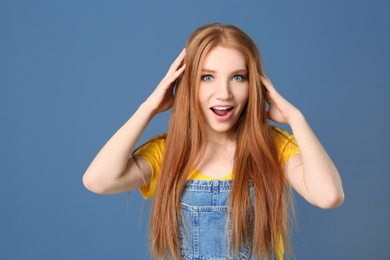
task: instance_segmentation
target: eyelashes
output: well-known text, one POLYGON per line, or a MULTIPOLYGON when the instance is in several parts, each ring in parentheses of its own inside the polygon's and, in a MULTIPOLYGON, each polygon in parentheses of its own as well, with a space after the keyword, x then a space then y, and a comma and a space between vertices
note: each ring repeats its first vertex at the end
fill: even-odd
POLYGON ((232 80, 239 81, 243 81, 247 78, 243 75, 234 75, 232 78, 232 80))
MULTIPOLYGON (((234 81, 245 81, 247 79, 246 75, 238 74, 233 76, 232 76, 231 80, 234 81)), ((210 74, 204 74, 206 75, 202 75, 201 78, 202 81, 210 82, 211 81, 214 79, 214 76, 210 74)))
POLYGON ((206 81, 212 81, 214 77, 211 75, 202 75, 201 78, 201 80, 206 81))

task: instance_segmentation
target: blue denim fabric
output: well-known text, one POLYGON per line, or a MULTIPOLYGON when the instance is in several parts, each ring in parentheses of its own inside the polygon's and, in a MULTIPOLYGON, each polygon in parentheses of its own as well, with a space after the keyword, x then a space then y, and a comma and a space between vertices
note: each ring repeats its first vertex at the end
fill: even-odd
MULTIPOLYGON (((228 203, 231 186, 231 180, 225 180, 205 181, 203 180, 188 180, 183 191, 181 204, 183 213, 182 224, 179 231, 180 234, 182 259, 195 260, 201 260, 252 259, 258 259, 252 255, 248 246, 244 246, 240 251, 238 255, 234 256, 231 247, 229 247, 229 243, 231 232, 231 222, 227 223, 228 215, 228 203)), ((251 187, 251 196, 253 200, 253 187, 251 187)))

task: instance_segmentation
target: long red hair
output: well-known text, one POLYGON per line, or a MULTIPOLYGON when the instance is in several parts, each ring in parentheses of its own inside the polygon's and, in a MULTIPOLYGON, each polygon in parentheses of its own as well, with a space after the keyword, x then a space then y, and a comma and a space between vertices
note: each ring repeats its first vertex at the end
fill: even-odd
POLYGON ((206 56, 212 48, 218 45, 239 50, 245 55, 248 73, 249 86, 249 96, 247 104, 233 129, 236 146, 234 161, 232 187, 229 203, 229 214, 232 225, 231 245, 236 254, 243 244, 252 245, 252 253, 262 259, 282 248, 289 252, 288 225, 288 205, 286 198, 289 194, 278 151, 272 134, 274 130, 267 122, 265 90, 260 81, 260 75, 264 75, 258 49, 250 37, 240 29, 231 25, 211 24, 199 28, 189 38, 186 45, 186 70, 177 84, 175 97, 166 138, 166 143, 160 175, 154 197, 151 211, 150 224, 151 251, 158 258, 169 258, 180 259, 180 250, 179 229, 181 214, 181 194, 190 173, 196 166, 204 155, 206 139, 203 119, 198 101, 198 87, 200 82, 202 65, 206 56), (252 207, 249 189, 250 183, 254 185, 254 207, 252 207))

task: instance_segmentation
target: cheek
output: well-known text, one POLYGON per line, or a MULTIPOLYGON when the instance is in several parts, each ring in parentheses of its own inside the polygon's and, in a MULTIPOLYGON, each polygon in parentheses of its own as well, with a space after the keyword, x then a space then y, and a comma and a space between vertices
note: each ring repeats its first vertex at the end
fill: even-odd
POLYGON ((246 103, 248 99, 249 95, 249 86, 245 86, 245 87, 240 89, 240 90, 236 92, 235 97, 236 95, 237 101, 238 101, 242 103, 246 103))
POLYGON ((205 87, 201 87, 199 88, 198 97, 198 101, 201 103, 208 102, 210 98, 211 95, 210 88, 205 87))

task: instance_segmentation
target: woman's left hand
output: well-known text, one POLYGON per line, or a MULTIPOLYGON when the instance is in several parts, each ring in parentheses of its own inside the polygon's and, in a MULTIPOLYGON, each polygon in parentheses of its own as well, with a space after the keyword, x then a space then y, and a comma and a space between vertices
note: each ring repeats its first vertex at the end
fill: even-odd
POLYGON ((264 76, 260 76, 261 82, 267 91, 266 94, 266 99, 269 105, 268 112, 268 118, 273 121, 280 124, 290 124, 294 116, 300 114, 300 111, 283 97, 278 93, 269 79, 264 76))
POLYGON ((260 76, 262 83, 266 89, 266 98, 269 105, 268 114, 269 119, 282 124, 289 124, 293 133, 300 150, 300 155, 293 156, 288 161, 286 165, 288 179, 294 189, 308 201, 314 205, 324 208, 332 208, 341 205, 344 199, 344 194, 340 177, 337 169, 329 156, 311 129, 301 112, 278 93, 266 76, 260 76))

